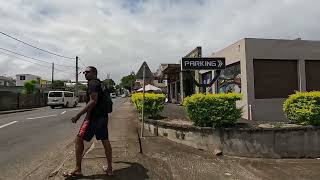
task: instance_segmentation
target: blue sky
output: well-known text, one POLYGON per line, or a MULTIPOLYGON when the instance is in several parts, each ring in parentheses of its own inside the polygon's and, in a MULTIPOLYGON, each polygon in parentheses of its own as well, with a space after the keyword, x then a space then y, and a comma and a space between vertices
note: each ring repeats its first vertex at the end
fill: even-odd
MULTIPOLYGON (((294 39, 299 37, 303 39, 320 40, 320 25, 318 21, 320 14, 318 9, 320 2, 315 0, 271 0, 267 1, 261 0, 117 0, 79 0, 75 1, 55 0, 0 0, 0 30, 4 32, 35 45, 54 52, 69 56, 79 56, 85 65, 97 66, 100 73, 99 77, 104 80, 109 72, 112 78, 119 82, 121 77, 128 74, 132 71, 137 71, 143 61, 146 61, 154 72, 161 63, 178 63, 181 57, 197 46, 202 46, 205 57, 243 38, 248 37, 294 39)), ((41 76, 45 79, 50 79, 50 67, 43 67, 9 57, 0 53, 0 75, 6 74, 12 76, 19 73, 29 73, 41 76)), ((60 58, 43 53, 16 42, 4 36, 0 36, 0 47, 12 50, 30 56, 63 65, 73 65, 74 61, 60 58)), ((71 69, 58 66, 60 70, 68 70, 64 72, 57 72, 55 77, 59 79, 74 79, 74 73, 71 69)), ((44 63, 45 66, 51 66, 44 63)))

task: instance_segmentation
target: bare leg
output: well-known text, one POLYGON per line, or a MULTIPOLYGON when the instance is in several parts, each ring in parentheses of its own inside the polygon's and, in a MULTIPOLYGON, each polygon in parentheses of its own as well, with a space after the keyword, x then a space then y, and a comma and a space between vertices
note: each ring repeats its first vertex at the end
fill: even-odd
POLYGON ((107 160, 108 165, 107 170, 106 170, 109 175, 112 175, 112 150, 111 146, 110 141, 106 140, 103 140, 101 141, 104 147, 105 151, 105 153, 107 160))
POLYGON ((84 143, 82 138, 78 136, 77 136, 75 140, 75 144, 76 158, 76 166, 75 171, 81 172, 81 166, 83 154, 84 148, 84 143))
POLYGON ((67 178, 69 177, 82 176, 81 169, 81 165, 82 159, 84 148, 84 143, 82 138, 78 136, 77 136, 75 140, 75 144, 76 160, 76 166, 74 170, 70 172, 65 172, 64 171, 63 176, 67 178))

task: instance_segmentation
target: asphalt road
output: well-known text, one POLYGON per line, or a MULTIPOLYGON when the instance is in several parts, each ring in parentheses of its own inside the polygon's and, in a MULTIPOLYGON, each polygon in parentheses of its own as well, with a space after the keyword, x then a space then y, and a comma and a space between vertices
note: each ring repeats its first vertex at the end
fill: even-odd
MULTIPOLYGON (((52 109, 48 107, 39 108, 33 111, 14 113, 12 114, 0 115, 0 179, 28 179, 28 174, 30 174, 41 166, 46 165, 46 161, 52 160, 53 157, 58 162, 64 158, 62 156, 67 146, 71 146, 74 138, 79 129, 83 118, 79 120, 77 124, 73 124, 70 119, 85 105, 81 104, 75 108, 62 108, 52 109)), ((114 108, 116 108, 124 102, 124 99, 118 98, 113 99, 114 104, 114 108)))

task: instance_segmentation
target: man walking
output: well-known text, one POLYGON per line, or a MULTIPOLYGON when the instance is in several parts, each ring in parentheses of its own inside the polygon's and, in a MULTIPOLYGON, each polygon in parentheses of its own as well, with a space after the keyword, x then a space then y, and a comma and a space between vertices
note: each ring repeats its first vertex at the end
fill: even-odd
POLYGON ((109 141, 108 128, 108 115, 105 111, 104 103, 102 100, 103 92, 101 84, 101 81, 97 79, 97 69, 92 66, 88 66, 84 72, 85 77, 88 81, 87 98, 87 103, 85 107, 75 116, 71 119, 74 124, 79 120, 82 115, 86 113, 85 118, 77 135, 75 140, 76 162, 76 166, 74 170, 68 173, 64 173, 64 176, 67 177, 82 176, 81 167, 82 159, 84 148, 84 141, 90 141, 95 134, 97 140, 101 140, 104 147, 106 157, 108 165, 104 170, 106 171, 107 175, 113 175, 112 166, 112 152, 111 145, 109 141))

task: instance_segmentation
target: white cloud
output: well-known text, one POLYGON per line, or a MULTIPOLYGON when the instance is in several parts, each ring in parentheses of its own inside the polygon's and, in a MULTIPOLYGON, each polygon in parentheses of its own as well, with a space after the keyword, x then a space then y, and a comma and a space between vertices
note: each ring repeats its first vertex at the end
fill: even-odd
MULTIPOLYGON (((287 38, 291 39, 299 37, 306 39, 318 40, 320 36, 319 31, 320 25, 317 20, 320 15, 318 9, 320 2, 315 0, 300 1, 296 0, 272 0, 268 1, 258 0, 177 0, 112 0, 106 1, 100 0, 80 0, 76 1, 54 0, 0 0, 0 26, 2 31, 51 51, 70 56, 79 56, 85 64, 97 66, 100 73, 100 78, 106 78, 106 73, 111 73, 112 78, 119 81, 122 76, 129 74, 131 70, 136 71, 145 59, 153 71, 162 63, 177 63, 184 55, 197 46, 202 46, 204 51, 203 55, 208 55, 244 37, 279 38, 287 38)), ((51 79, 50 67, 46 68, 10 58, 0 54, 0 74, 32 73, 47 79, 51 79)), ((0 37, 0 47, 10 49, 37 58, 60 64, 73 65, 74 62, 55 57, 35 50, 1 35, 0 37)), ((55 77, 61 79, 74 79, 74 72, 62 73, 57 73, 55 77)))

